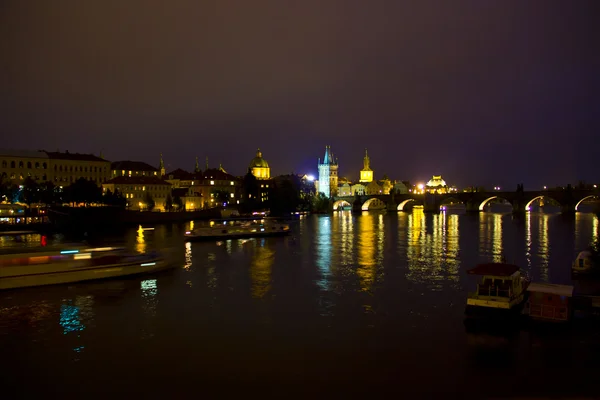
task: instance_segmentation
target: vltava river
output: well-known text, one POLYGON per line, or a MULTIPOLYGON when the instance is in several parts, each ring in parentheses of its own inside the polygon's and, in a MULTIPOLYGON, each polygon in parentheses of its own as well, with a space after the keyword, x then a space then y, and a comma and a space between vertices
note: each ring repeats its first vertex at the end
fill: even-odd
MULTIPOLYGON (((176 250, 178 268, 155 276, 0 292, 0 351, 2 366, 0 397, 5 398, 223 398, 234 394, 259 398, 383 397, 426 398, 451 395, 463 398, 494 398, 518 395, 597 394, 600 353, 599 329, 573 329, 556 335, 523 331, 511 336, 466 333, 463 320, 466 293, 476 284, 464 271, 480 262, 508 260, 521 266, 535 280, 569 284, 571 260, 599 233, 598 218, 592 214, 564 215, 533 213, 517 218, 505 213, 458 214, 444 213, 430 215, 416 209, 411 213, 388 214, 372 211, 355 216, 346 211, 329 216, 308 216, 292 223, 291 237, 185 244, 181 234, 190 226, 158 226, 153 230, 132 230, 121 236, 91 240, 100 243, 124 243, 134 249, 169 248, 176 250)), ((1 246, 15 245, 3 236, 1 246)), ((34 244, 39 238, 34 235, 25 238, 34 244)))

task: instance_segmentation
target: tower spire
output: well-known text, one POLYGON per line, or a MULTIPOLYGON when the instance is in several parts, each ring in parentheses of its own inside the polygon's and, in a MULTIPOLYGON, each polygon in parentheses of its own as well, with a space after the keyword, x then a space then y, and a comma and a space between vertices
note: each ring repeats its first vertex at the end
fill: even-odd
POLYGON ((163 157, 162 153, 160 153, 160 157, 159 168, 161 176, 161 177, 165 175, 166 171, 165 172, 165 167, 163 159, 163 157))
POLYGON ((210 169, 209 168, 208 156, 206 156, 206 170, 210 169))
POLYGON ((195 160, 195 167, 194 172, 200 172, 199 161, 198 162, 198 157, 196 157, 195 160))

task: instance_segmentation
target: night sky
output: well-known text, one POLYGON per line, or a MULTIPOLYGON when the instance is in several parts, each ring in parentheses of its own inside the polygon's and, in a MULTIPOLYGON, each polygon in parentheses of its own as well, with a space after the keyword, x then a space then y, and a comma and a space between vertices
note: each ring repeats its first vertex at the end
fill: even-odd
POLYGON ((329 144, 340 162, 340 175, 357 179, 366 146, 377 178, 387 173, 393 179, 425 181, 437 173, 453 184, 501 185, 514 189, 521 182, 531 189, 546 185, 600 181, 600 44, 600 1, 488 1, 240 0, 17 1, 0 1, 0 130, 4 147, 100 153, 110 160, 134 159, 156 164, 161 151, 168 169, 192 169, 197 155, 203 168, 207 155, 212 168, 221 162, 227 171, 242 176, 259 146, 274 175, 293 172, 316 173, 316 162, 329 144))

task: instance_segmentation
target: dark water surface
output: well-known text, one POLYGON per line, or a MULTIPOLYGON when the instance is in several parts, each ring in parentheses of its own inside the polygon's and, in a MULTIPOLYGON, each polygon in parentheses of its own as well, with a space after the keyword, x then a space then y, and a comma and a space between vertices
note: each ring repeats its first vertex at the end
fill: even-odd
MULTIPOLYGON (((409 213, 388 214, 370 211, 356 217, 345 211, 331 216, 310 216, 292 223, 292 237, 185 244, 181 237, 187 226, 158 226, 152 231, 128 231, 124 237, 93 239, 105 243, 121 242, 140 251, 156 247, 177 249, 179 268, 153 276, 0 292, 1 398, 177 398, 228 397, 233 394, 261 398, 384 397, 425 398, 437 397, 482 398, 534 395, 600 395, 600 329, 587 327, 553 333, 524 330, 502 336, 467 332, 462 321, 466 296, 476 283, 464 271, 482 261, 500 261, 503 257, 522 266, 535 280, 569 284, 571 260, 599 233, 598 218, 592 214, 563 215, 531 213, 519 218, 503 213, 424 215, 420 209, 409 213)), ((4 238, 0 245, 12 245, 4 238)))

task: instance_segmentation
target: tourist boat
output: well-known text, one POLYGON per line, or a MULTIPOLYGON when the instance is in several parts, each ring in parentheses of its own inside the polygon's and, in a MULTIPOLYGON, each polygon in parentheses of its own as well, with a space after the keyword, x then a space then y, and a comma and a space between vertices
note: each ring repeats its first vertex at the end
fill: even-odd
POLYGON ((155 272, 172 266, 159 253, 133 254, 129 253, 123 248, 110 247, 100 248, 91 248, 83 246, 75 246, 73 247, 41 247, 29 249, 23 248, 9 250, 0 254, 0 289, 9 289, 57 284, 126 276, 138 274, 155 272))
POLYGON ((489 263, 479 265, 472 269, 466 272, 470 275, 476 275, 481 276, 481 280, 477 287, 476 292, 470 293, 468 295, 465 313, 468 318, 475 317, 489 317, 502 319, 508 317, 516 317, 520 316, 526 300, 527 294, 526 290, 529 284, 529 280, 523 276, 518 266, 504 263, 489 263))
POLYGON ((290 233, 289 225, 270 218, 262 218, 243 218, 219 220, 211 220, 208 226, 196 228, 185 232, 185 239, 189 241, 200 240, 223 240, 243 238, 279 236, 283 236, 290 233))

